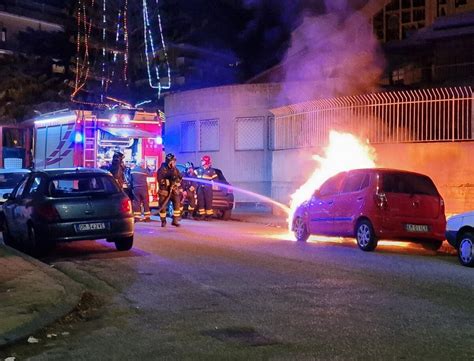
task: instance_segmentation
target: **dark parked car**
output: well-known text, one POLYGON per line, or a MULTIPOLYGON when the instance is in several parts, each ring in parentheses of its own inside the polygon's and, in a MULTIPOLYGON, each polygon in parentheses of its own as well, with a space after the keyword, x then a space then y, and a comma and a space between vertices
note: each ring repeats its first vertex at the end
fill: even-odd
POLYGON ((133 245, 134 226, 130 200, 108 172, 98 169, 79 169, 50 169, 42 171, 33 171, 14 189, 12 193, 6 196, 7 200, 4 205, 5 221, 3 236, 5 243, 12 245, 17 245, 31 254, 44 254, 58 242, 63 242, 81 240, 92 240, 105 238, 110 242, 114 242, 117 250, 130 250, 133 245))
MULTIPOLYGON (((224 220, 228 220, 231 218, 232 210, 234 206, 234 196, 233 191, 230 184, 226 179, 220 169, 214 168, 218 176, 218 179, 215 183, 213 187, 213 205, 214 216, 224 220), (220 187, 219 183, 222 184, 220 187)), ((186 201, 183 205, 184 210, 183 214, 183 218, 186 218, 188 216, 187 211, 187 206, 186 201)), ((178 164, 177 167, 183 175, 185 171, 185 166, 181 164, 178 164)), ((173 212, 171 206, 168 210, 168 214, 171 216, 173 212)))
POLYGON ((358 169, 340 173, 329 179, 317 190, 309 200, 301 205, 295 212, 292 228, 298 241, 304 241, 312 234, 351 237, 355 237, 360 248, 365 251, 371 251, 376 248, 378 239, 403 239, 424 241, 426 248, 437 249, 441 246, 445 236, 446 219, 444 202, 431 179, 426 175, 394 169, 358 169))

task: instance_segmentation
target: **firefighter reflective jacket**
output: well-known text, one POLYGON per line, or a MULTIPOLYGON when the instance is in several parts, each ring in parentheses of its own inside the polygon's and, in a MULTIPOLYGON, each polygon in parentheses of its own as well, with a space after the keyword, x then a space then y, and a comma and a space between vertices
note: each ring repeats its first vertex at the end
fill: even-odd
POLYGON ((158 170, 157 174, 157 178, 160 190, 165 190, 169 191, 172 186, 180 186, 181 178, 181 174, 177 168, 170 168, 167 163, 163 163, 158 170))
MULTIPOLYGON (((215 171, 212 167, 210 167, 206 169, 202 167, 198 167, 200 168, 196 169, 195 173, 197 177, 198 178, 209 181, 213 181, 217 179, 218 177, 217 173, 215 171)), ((209 184, 205 184, 201 183, 200 186, 212 186, 209 184)))
POLYGON ((137 166, 130 171, 131 185, 133 189, 140 188, 147 188, 148 184, 147 183, 147 177, 151 175, 149 171, 143 167, 137 166))

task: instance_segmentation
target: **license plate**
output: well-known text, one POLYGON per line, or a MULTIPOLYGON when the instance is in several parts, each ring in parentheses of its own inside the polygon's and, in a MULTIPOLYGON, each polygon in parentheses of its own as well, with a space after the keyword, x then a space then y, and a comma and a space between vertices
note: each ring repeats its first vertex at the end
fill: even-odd
POLYGON ((407 224, 406 223, 405 228, 408 232, 428 232, 429 230, 429 229, 428 225, 421 225, 411 224, 407 224))
POLYGON ((74 225, 77 232, 87 232, 92 231, 103 230, 107 229, 107 227, 106 223, 102 222, 99 222, 95 223, 87 223, 74 225))

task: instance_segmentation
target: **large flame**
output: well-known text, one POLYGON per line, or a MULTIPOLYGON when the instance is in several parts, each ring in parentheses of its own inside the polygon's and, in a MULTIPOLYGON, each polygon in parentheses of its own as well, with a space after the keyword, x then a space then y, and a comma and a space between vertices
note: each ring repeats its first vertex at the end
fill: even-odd
POLYGON ((324 150, 324 156, 313 155, 313 159, 320 164, 313 172, 309 178, 296 192, 291 195, 291 202, 288 223, 290 230, 291 228, 294 213, 299 205, 310 198, 314 191, 320 187, 324 181, 342 171, 360 168, 375 168, 375 150, 370 146, 364 143, 353 135, 348 133, 342 133, 335 131, 331 131, 329 137, 329 144, 324 150))

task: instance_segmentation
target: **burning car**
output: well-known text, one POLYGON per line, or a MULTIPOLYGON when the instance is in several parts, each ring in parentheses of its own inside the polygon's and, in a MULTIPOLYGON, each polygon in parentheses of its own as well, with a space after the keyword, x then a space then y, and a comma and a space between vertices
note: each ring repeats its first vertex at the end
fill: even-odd
POLYGON ((341 172, 330 178, 306 201, 296 209, 291 226, 297 241, 306 241, 312 234, 332 236, 355 237, 359 248, 365 251, 375 250, 379 239, 404 239, 416 241, 424 241, 424 245, 432 249, 438 249, 444 240, 446 223, 444 201, 432 180, 426 175, 394 169, 372 168, 374 169, 357 169, 341 172))

